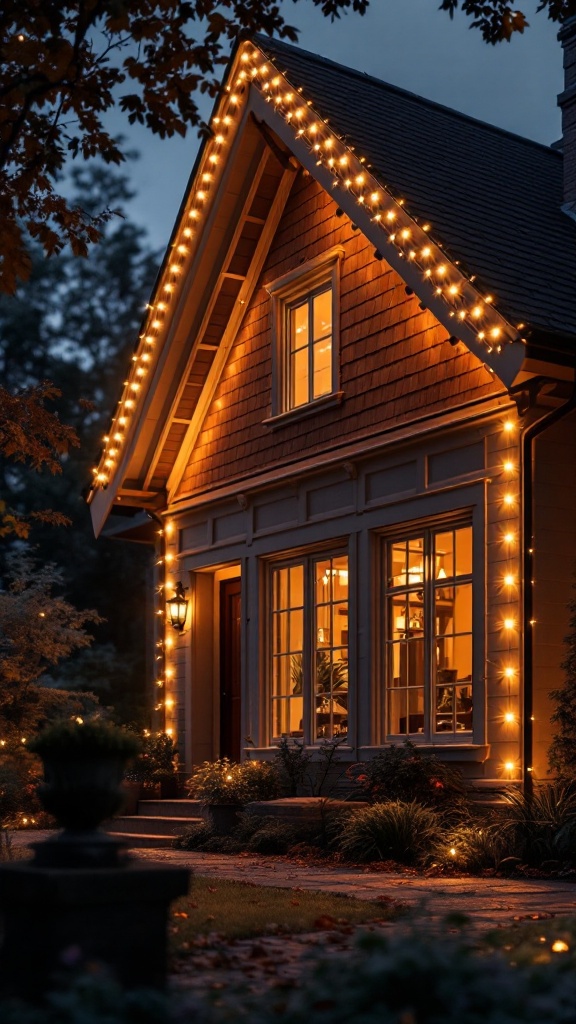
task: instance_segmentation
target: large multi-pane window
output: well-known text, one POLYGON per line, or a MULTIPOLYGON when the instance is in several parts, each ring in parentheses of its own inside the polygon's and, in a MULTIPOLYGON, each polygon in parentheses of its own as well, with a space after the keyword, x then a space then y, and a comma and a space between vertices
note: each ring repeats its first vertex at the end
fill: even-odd
POLYGON ((386 731, 389 736, 458 736, 472 730, 472 528, 468 524, 421 531, 389 541, 385 545, 386 611, 386 731))
POLYGON ((276 739, 282 736, 303 737, 308 741, 345 736, 348 728, 348 560, 346 554, 309 556, 271 569, 271 684, 272 736, 276 739))

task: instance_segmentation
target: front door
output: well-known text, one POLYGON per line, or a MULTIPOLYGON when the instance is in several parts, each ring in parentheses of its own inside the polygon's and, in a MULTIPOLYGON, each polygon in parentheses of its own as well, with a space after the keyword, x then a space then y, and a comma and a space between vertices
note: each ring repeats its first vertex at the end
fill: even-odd
POLYGON ((220 756, 239 762, 241 754, 241 581, 239 577, 221 582, 220 587, 220 756))

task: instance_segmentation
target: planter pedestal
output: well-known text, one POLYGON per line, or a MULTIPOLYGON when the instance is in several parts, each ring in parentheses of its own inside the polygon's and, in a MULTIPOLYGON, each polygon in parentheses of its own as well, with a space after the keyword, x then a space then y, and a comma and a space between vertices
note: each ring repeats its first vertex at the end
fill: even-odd
POLYGON ((170 902, 188 891, 190 870, 178 867, 144 864, 130 864, 114 867, 58 867, 37 865, 34 861, 2 865, 0 869, 0 913, 3 918, 3 935, 0 950, 0 992, 4 995, 37 998, 53 987, 53 978, 86 962, 100 961, 110 968, 113 975, 122 985, 163 988, 166 980, 167 916, 170 902))

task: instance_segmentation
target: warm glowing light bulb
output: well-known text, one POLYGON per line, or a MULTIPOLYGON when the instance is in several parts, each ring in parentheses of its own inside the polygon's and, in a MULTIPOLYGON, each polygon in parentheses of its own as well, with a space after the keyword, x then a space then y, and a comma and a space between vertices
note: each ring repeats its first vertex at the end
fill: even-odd
POLYGON ((505 722, 510 724, 515 722, 516 721, 516 717, 514 713, 510 711, 509 711, 504 714, 504 720, 505 722))
POLYGON ((506 420, 503 425, 503 429, 505 433, 512 433, 514 429, 514 425, 513 421, 509 420, 506 420))
POLYGON ((505 629, 509 630, 513 630, 515 627, 516 623, 514 618, 505 618, 503 624, 505 629))
POLYGON ((551 948, 553 952, 565 952, 569 951, 569 945, 565 941, 561 940, 557 940, 553 943, 551 948))
POLYGON ((515 540, 515 534, 512 532, 508 532, 503 535, 503 541, 508 544, 512 544, 515 540))
POLYGON ((505 574, 504 578, 504 584, 507 586, 512 586, 515 584, 516 580, 514 575, 512 574, 505 574))
POLYGON ((515 768, 515 763, 511 761, 507 761, 504 763, 504 767, 507 772, 513 772, 515 768))
POLYGON ((515 674, 515 670, 514 667, 510 666, 506 666, 504 669, 503 673, 505 677, 505 678, 509 679, 513 678, 515 674))
POLYGON ((504 494, 503 502, 505 506, 510 507, 514 505, 515 503, 515 499, 514 495, 510 494, 506 494, 505 496, 504 494))

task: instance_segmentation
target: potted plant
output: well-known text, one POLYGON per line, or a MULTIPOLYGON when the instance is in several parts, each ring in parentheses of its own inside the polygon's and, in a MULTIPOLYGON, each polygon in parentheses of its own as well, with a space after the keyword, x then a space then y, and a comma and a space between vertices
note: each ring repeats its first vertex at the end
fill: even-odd
MULTIPOLYGON (((39 798, 45 810, 52 814, 64 829, 66 841, 76 842, 77 833, 91 834, 87 846, 103 841, 96 835, 99 825, 118 810, 123 800, 122 782, 126 763, 140 752, 140 739, 134 734, 100 719, 83 722, 65 720, 48 727, 30 743, 30 749, 41 757, 44 767, 44 781, 38 788, 39 798)), ((78 842, 86 847, 86 836, 78 842)))
POLYGON ((212 762, 206 761, 194 771, 187 784, 189 795, 202 801, 207 807, 215 830, 222 835, 231 831, 237 822, 239 813, 244 805, 252 800, 271 799, 278 795, 279 787, 277 775, 274 767, 263 762, 247 761, 240 764, 231 761, 227 758, 222 758, 212 762))
POLYGON ((148 736, 143 739, 141 751, 126 774, 125 781, 125 798, 126 808, 129 813, 136 813, 138 800, 143 797, 169 799, 178 797, 177 760, 178 756, 173 739, 164 732, 148 736))

